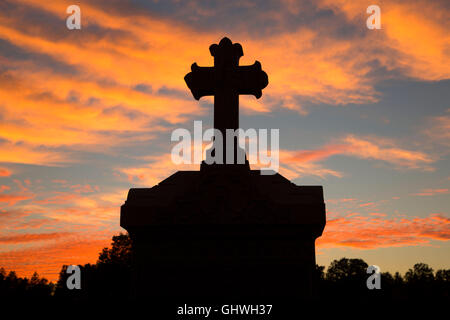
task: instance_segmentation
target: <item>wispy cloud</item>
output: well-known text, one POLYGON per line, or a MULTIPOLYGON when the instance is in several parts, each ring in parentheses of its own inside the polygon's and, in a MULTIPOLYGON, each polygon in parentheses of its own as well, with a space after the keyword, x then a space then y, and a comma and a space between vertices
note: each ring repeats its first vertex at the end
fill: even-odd
POLYGON ((33 195, 17 194, 0 194, 0 203, 5 203, 9 205, 10 206, 12 206, 19 202, 25 200, 30 199, 34 196, 33 195))
POLYGON ((440 116, 432 117, 427 123, 427 128, 423 130, 423 133, 430 139, 432 143, 442 145, 446 147, 444 150, 448 151, 447 147, 450 147, 450 109, 447 109, 446 114, 440 116))
POLYGON ((61 233, 56 232, 52 233, 44 233, 26 234, 22 234, 5 236, 1 236, 0 239, 0 243, 7 243, 5 244, 11 243, 15 244, 17 243, 32 242, 48 240, 55 239, 66 236, 69 234, 67 233, 61 233))
POLYGON ((12 171, 6 168, 0 168, 0 177, 8 177, 12 175, 12 171))
POLYGON ((435 161, 432 156, 423 152, 419 151, 410 150, 397 146, 395 142, 391 140, 378 138, 379 137, 358 137, 354 135, 349 135, 344 138, 344 142, 348 145, 345 153, 359 158, 366 159, 380 160, 394 165, 400 168, 415 169, 432 170, 434 169, 429 165, 435 161))
POLYGON ((450 241, 450 219, 441 214, 431 214, 427 217, 422 218, 418 217, 388 217, 377 215, 367 216, 356 213, 327 220, 327 225, 322 237, 318 238, 317 242, 318 248, 337 247, 347 247, 359 249, 372 249, 386 247, 398 247, 424 245, 429 244, 431 240, 444 241, 450 241))
POLYGON ((172 160, 170 154, 162 154, 162 155, 147 157, 149 163, 143 166, 128 168, 123 168, 119 170, 126 175, 130 183, 136 185, 152 187, 168 177, 177 171, 182 170, 199 170, 199 164, 185 164, 175 165, 172 160))
POLYGON ((450 192, 448 188, 442 188, 438 189, 423 189, 419 192, 412 195, 421 196, 432 196, 445 194, 449 194, 450 192))
POLYGON ((339 155, 374 161, 379 161, 394 165, 392 168, 397 169, 413 169, 430 171, 434 170, 431 164, 436 161, 436 157, 421 151, 416 151, 400 147, 397 142, 391 139, 387 139, 373 136, 368 137, 351 134, 335 139, 336 141, 314 150, 302 150, 298 151, 284 150, 280 152, 280 162, 282 166, 280 172, 285 174, 290 178, 295 178, 301 176, 308 175, 317 176, 323 178, 328 175, 341 177, 345 174, 325 167, 319 162, 324 161, 333 156, 339 155))

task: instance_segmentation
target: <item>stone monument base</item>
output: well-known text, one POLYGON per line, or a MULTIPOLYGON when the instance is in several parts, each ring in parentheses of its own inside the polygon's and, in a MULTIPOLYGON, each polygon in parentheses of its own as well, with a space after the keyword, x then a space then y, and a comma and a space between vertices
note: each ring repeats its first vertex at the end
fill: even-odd
POLYGON ((130 189, 126 203, 121 207, 121 224, 129 233, 133 242, 134 262, 134 275, 133 294, 137 297, 223 297, 227 298, 250 297, 310 297, 314 296, 315 239, 320 236, 325 225, 325 209, 322 186, 297 186, 280 175, 260 175, 260 171, 241 166, 204 167, 199 171, 179 171, 151 189, 130 189))

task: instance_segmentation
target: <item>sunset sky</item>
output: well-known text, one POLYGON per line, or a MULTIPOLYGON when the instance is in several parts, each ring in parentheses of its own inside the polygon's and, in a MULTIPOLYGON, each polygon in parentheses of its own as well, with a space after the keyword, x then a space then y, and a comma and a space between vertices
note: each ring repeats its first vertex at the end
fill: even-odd
POLYGON ((205 67, 213 64, 208 48, 225 36, 242 44, 244 53, 240 64, 247 65, 259 60, 270 79, 260 100, 250 96, 240 97, 240 124, 242 128, 276 128, 280 130, 280 173, 300 185, 323 185, 327 212, 327 225, 316 247, 318 264, 326 265, 338 257, 363 258, 367 263, 380 266, 381 271, 404 272, 416 262, 428 263, 433 269, 450 268, 450 31, 450 1, 349 1, 331 0, 309 1, 161 1, 126 0, 84 1, 1 0, 0 5, 0 266, 28 277, 34 272, 55 281, 62 265, 95 262, 102 247, 108 246, 112 236, 125 231, 119 225, 120 208, 130 187, 151 187, 177 170, 198 169, 199 165, 177 166, 171 162, 171 132, 177 128, 192 129, 194 120, 202 120, 205 126, 212 126, 212 98, 194 100, 183 79, 193 62, 205 67), (67 30, 65 9, 73 3, 81 7, 81 30, 67 30), (373 3, 381 7, 381 30, 368 30, 366 8, 373 3))

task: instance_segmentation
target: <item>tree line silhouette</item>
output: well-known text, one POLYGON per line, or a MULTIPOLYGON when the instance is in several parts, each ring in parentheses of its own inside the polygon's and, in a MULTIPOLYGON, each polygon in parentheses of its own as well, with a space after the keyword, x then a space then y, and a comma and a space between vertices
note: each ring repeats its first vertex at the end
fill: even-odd
MULTIPOLYGON (((55 284, 40 276, 35 272, 30 279, 18 277, 14 271, 7 273, 4 268, 0 268, 0 298, 5 299, 27 298, 38 299, 73 301, 105 300, 110 301, 130 299, 132 278, 131 273, 132 250, 130 237, 126 234, 121 234, 117 236, 113 236, 110 248, 105 248, 100 252, 98 260, 95 264, 87 264, 80 266, 81 272, 81 290, 68 290, 66 283, 71 274, 66 273, 68 265, 62 266, 57 283, 55 284)), ((366 283, 367 279, 371 274, 367 273, 368 264, 361 259, 351 259, 344 258, 332 261, 326 272, 324 266, 316 266, 315 278, 317 291, 315 295, 318 299, 349 300, 365 300, 370 299, 393 300, 441 300, 450 301, 450 269, 442 269, 435 272, 426 263, 417 263, 402 276, 399 272, 392 274, 388 272, 381 272, 381 289, 368 290, 366 283)))

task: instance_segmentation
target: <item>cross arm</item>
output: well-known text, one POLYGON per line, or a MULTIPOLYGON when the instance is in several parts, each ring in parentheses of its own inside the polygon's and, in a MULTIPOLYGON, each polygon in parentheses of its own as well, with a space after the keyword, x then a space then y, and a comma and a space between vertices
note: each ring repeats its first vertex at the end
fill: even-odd
POLYGON ((239 94, 254 95, 258 100, 262 95, 262 91, 268 84, 268 77, 266 73, 262 70, 261 65, 259 61, 255 61, 254 65, 244 66, 239 66, 236 71, 234 81, 239 94))
POLYGON ((214 86, 215 82, 214 67, 200 67, 194 62, 191 67, 191 72, 187 74, 184 78, 187 85, 191 91, 195 99, 198 100, 203 96, 214 95, 214 91, 215 87, 214 86))
POLYGON ((187 85, 191 91, 195 99, 198 100, 203 96, 214 95, 217 88, 222 87, 227 87, 235 91, 239 94, 253 95, 257 98, 260 98, 262 94, 262 90, 268 85, 268 75, 262 70, 260 62, 256 61, 253 65, 244 66, 240 66, 228 69, 213 67, 199 67, 195 62, 191 67, 191 72, 186 75, 184 79, 187 85))

